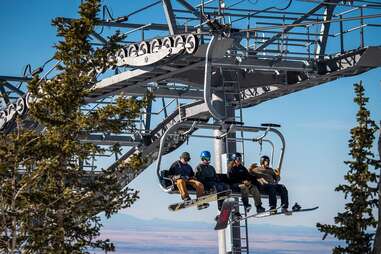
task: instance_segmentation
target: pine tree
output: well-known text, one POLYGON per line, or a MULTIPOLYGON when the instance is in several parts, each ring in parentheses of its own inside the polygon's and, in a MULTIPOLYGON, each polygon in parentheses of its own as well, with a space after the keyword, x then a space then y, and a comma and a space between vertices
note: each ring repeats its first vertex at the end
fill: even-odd
POLYGON ((369 99, 364 94, 364 88, 362 83, 354 85, 356 96, 354 101, 359 107, 357 114, 357 126, 351 129, 351 138, 349 141, 350 155, 353 159, 344 163, 350 167, 344 178, 347 182, 336 187, 335 191, 344 193, 344 198, 349 201, 345 205, 345 210, 337 215, 334 219, 335 225, 322 224, 318 223, 317 226, 320 231, 334 236, 339 240, 345 241, 346 246, 336 246, 333 250, 334 254, 344 253, 353 254, 364 254, 371 253, 373 239, 374 235, 373 230, 377 223, 373 215, 374 208, 377 207, 377 190, 376 186, 378 176, 375 170, 378 166, 378 162, 374 159, 374 155, 371 151, 375 137, 375 134, 378 128, 374 121, 370 120, 370 112, 366 109, 366 105, 369 99))
POLYGON ((112 169, 103 170, 100 174, 91 174, 81 167, 81 163, 95 154, 104 153, 103 149, 95 145, 81 143, 80 138, 92 132, 117 133, 122 130, 135 128, 133 121, 140 113, 141 108, 146 107, 151 99, 149 94, 140 100, 135 98, 119 96, 115 105, 107 105, 88 114, 83 113, 80 109, 84 103, 84 99, 91 91, 91 87, 96 80, 97 70, 105 70, 115 64, 109 57, 117 52, 120 47, 118 42, 124 38, 120 33, 110 36, 107 44, 100 48, 93 48, 88 40, 94 30, 100 5, 98 0, 87 0, 82 3, 79 9, 80 19, 68 21, 58 17, 53 22, 62 40, 56 45, 55 59, 61 62, 58 67, 59 73, 51 80, 43 80, 36 75, 29 85, 29 89, 35 100, 30 107, 29 116, 45 128, 40 132, 24 129, 19 118, 14 132, 0 135, 0 237, 0 251, 7 253, 87 253, 89 248, 100 248, 104 250, 113 250, 114 246, 108 239, 104 240, 99 239, 102 224, 98 214, 103 211, 107 218, 123 208, 129 207, 138 197, 138 192, 120 185, 118 179, 121 170, 127 168, 138 169, 143 162, 139 154, 135 155, 128 163, 112 169))
MULTIPOLYGON (((380 211, 381 203, 381 182, 379 178, 378 187, 378 209, 378 222, 373 249, 372 254, 381 254, 381 209, 380 211)), ((379 133, 378 144, 378 153, 379 159, 378 163, 379 167, 377 168, 381 169, 381 132, 379 133)), ((380 121, 380 125, 381 127, 381 123, 380 121)))

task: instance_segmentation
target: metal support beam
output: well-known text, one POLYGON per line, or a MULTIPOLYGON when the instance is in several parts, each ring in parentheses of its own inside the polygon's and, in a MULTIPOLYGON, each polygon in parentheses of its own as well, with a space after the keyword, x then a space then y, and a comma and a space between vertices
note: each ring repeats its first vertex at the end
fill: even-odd
POLYGON ((120 135, 105 135, 107 136, 100 134, 89 134, 89 135, 85 137, 81 137, 80 140, 83 143, 91 143, 99 145, 111 145, 118 144, 122 146, 135 146, 139 144, 140 144, 140 140, 136 140, 131 137, 132 136, 120 135))
MULTIPOLYGON (((226 149, 225 140, 221 139, 214 139, 214 149, 215 159, 216 173, 225 173, 227 172, 222 172, 223 164, 227 163, 226 161, 222 161, 221 155, 228 152, 226 149)), ((225 254, 227 253, 226 238, 226 230, 219 230, 218 232, 217 230, 218 236, 218 253, 221 254, 225 254)), ((225 114, 225 110, 223 102, 224 95, 220 92, 218 93, 214 93, 213 96, 213 100, 215 101, 219 101, 222 103, 216 103, 215 109, 219 111, 220 114, 225 114)), ((214 130, 213 132, 214 136, 220 136, 225 133, 220 130, 214 130)), ((216 123, 219 120, 215 120, 216 123)))
MULTIPOLYGON (((321 34, 318 42, 316 56, 317 54, 317 58, 322 59, 320 60, 324 59, 328 38, 330 28, 331 24, 330 22, 323 22, 321 26, 321 34)), ((335 7, 335 5, 329 5, 330 6, 327 6, 324 15, 325 13, 325 16, 324 21, 328 21, 332 19, 333 14, 335 7)))
POLYGON ((24 77, 8 76, 0 76, 0 82, 1 80, 6 81, 20 81, 27 82, 32 80, 32 78, 30 77, 24 77))
POLYGON ((147 106, 146 108, 145 125, 145 129, 146 133, 148 133, 150 129, 151 125, 152 109, 152 101, 150 101, 147 106))
POLYGON ((201 13, 185 0, 177 0, 177 2, 178 2, 191 12, 192 12, 192 14, 199 18, 203 21, 206 21, 207 19, 207 17, 201 13))
POLYGON ((0 81, 0 92, 4 101, 7 105, 11 102, 10 101, 9 97, 4 88, 3 83, 4 82, 0 81))
POLYGON ((22 92, 22 91, 11 84, 7 82, 2 82, 2 86, 4 86, 8 88, 10 90, 16 93, 21 96, 22 96, 26 93, 22 92))
POLYGON ((92 35, 93 37, 102 43, 104 44, 108 43, 106 42, 108 41, 99 34, 95 32, 93 32, 92 35))
POLYGON ((174 35, 178 33, 177 29, 176 20, 173 10, 171 2, 171 0, 162 0, 164 11, 166 18, 168 26, 169 31, 171 35, 174 35))

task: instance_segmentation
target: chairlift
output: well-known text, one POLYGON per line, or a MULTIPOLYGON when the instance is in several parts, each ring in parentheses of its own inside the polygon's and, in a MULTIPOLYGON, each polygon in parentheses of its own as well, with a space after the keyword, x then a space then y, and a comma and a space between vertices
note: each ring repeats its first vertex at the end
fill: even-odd
MULTIPOLYGON (((285 147, 285 140, 283 134, 277 129, 281 125, 271 124, 262 124, 261 127, 257 127, 223 123, 221 124, 209 124, 204 122, 187 120, 175 124, 166 130, 161 139, 160 142, 156 167, 156 171, 160 186, 163 191, 170 194, 178 193, 176 186, 168 174, 170 170, 166 169, 162 169, 161 165, 162 157, 169 150, 165 151, 165 145, 171 147, 169 137, 172 137, 172 140, 175 139, 183 141, 187 140, 191 137, 215 139, 225 139, 228 141, 246 141, 266 143, 270 144, 272 151, 271 157, 273 161, 275 148, 274 144, 270 139, 266 138, 269 133, 273 133, 277 135, 281 142, 280 154, 277 168, 281 171, 284 157, 285 147), (254 133, 264 133, 260 136, 255 138, 246 138, 228 137, 229 134, 236 131, 240 131, 254 133), (210 135, 193 134, 193 132, 200 129, 211 130, 219 130, 223 132, 223 134, 218 136, 210 135)), ((262 195, 262 199, 268 196, 266 195, 262 195)), ((226 173, 221 175, 226 178, 226 173)), ((191 190, 190 194, 194 194, 191 190)))

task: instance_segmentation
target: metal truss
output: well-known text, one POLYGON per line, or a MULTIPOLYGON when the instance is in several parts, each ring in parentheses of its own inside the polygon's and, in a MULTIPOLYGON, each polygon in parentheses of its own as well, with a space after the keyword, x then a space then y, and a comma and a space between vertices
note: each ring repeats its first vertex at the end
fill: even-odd
MULTIPOLYGON (((128 14, 118 17, 112 17, 106 6, 98 25, 101 31, 92 33, 94 46, 106 43, 108 34, 118 29, 127 35, 128 40, 121 51, 113 57, 118 63, 117 69, 99 76, 99 81, 95 84, 82 110, 89 111, 113 102, 115 95, 122 93, 129 96, 141 97, 149 90, 154 94, 156 99, 142 114, 136 121, 136 128, 117 135, 95 133, 83 138, 83 142, 92 142, 105 146, 111 146, 118 143, 124 147, 126 152, 119 160, 126 160, 132 153, 143 152, 147 160, 147 167, 156 157, 157 143, 164 131, 171 125, 185 119, 201 118, 206 121, 213 116, 213 103, 203 103, 210 100, 205 94, 221 93, 225 104, 236 109, 255 106, 262 102, 322 84, 340 78, 359 74, 381 65, 381 51, 379 39, 374 35, 381 25, 381 5, 364 1, 353 2, 333 0, 319 1, 290 1, 287 7, 270 6, 264 1, 253 6, 244 1, 226 1, 218 0, 202 1, 198 4, 185 0, 161 0, 152 3, 128 14), (161 22, 143 24, 132 22, 134 16, 143 15, 154 8, 162 8, 161 22), (111 28, 106 33, 104 27, 111 28), (205 79, 209 73, 209 80, 205 79), (159 110, 152 112, 152 108, 159 110)), ((0 88, 2 108, 0 112, 0 126, 3 131, 10 131, 14 128, 13 120, 16 114, 24 115, 26 126, 33 128, 38 127, 27 118, 28 94, 26 82, 30 80, 32 72, 31 67, 20 77, 0 76, 0 88)), ((169 145, 171 151, 183 143, 169 145)), ((55 66, 43 75, 45 79, 55 66)), ((69 21, 70 17, 61 19, 69 21)))

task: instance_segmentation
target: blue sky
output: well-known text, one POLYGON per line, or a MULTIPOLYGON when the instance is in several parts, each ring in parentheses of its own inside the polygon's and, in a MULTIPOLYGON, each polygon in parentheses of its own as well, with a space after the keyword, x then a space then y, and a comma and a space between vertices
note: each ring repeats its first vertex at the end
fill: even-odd
MULTIPOLYGON (((283 168, 282 183, 288 186, 291 204, 296 201, 306 207, 316 205, 321 206, 318 211, 290 217, 281 216, 262 220, 255 223, 267 223, 283 225, 296 225, 313 226, 318 222, 332 222, 332 218, 344 205, 343 196, 333 191, 336 185, 342 182, 346 168, 343 161, 348 159, 348 146, 349 132, 355 123, 355 114, 357 109, 353 102, 353 83, 363 80, 370 101, 368 107, 372 113, 372 118, 377 121, 381 120, 381 70, 377 69, 358 76, 342 79, 267 102, 256 107, 244 110, 244 121, 246 125, 258 125, 264 122, 272 122, 281 124, 283 133, 287 141, 286 155, 283 168)), ((56 40, 55 29, 50 24, 52 18, 58 16, 75 17, 78 1, 48 0, 34 1, 16 1, 1 1, 0 30, 2 34, 0 44, 0 75, 21 75, 26 64, 38 67, 54 54, 53 44, 56 40)), ((204 211, 187 210, 171 214, 167 208, 168 204, 178 201, 179 197, 161 192, 155 174, 155 165, 152 165, 129 186, 141 190, 141 198, 132 207, 122 212, 144 219, 159 218, 183 221, 200 221, 211 222, 217 212, 215 205, 204 211)), ((198 151, 212 149, 212 141, 194 138, 186 145, 165 157, 165 163, 175 160, 182 151, 190 151, 193 157, 191 164, 196 167, 198 151)), ((153 1, 119 1, 107 1, 115 16, 123 15, 153 1)), ((152 9, 149 21, 159 22, 162 18, 159 6, 152 9)), ((248 163, 259 160, 259 153, 251 146, 246 152, 251 155, 248 163)), ((148 22, 147 16, 133 18, 131 22, 148 22)), ((376 33, 368 34, 368 39, 375 41, 376 33)), ((282 1, 267 1, 275 4, 282 1)))

